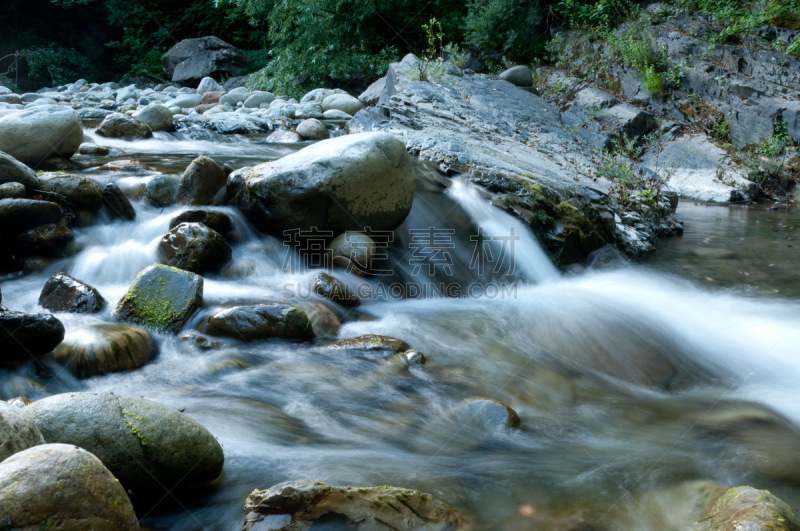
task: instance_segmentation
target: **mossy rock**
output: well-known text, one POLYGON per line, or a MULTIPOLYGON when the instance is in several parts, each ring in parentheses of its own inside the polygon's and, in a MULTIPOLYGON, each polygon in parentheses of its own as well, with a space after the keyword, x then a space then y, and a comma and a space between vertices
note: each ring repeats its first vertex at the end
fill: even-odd
POLYGON ((125 325, 97 325, 69 332, 62 343, 53 352, 52 357, 58 362, 65 365, 79 378, 108 373, 138 369, 148 362, 155 350, 155 344, 149 333, 143 328, 125 325))
POLYGON ((205 332, 211 335, 231 337, 247 341, 277 337, 288 339, 305 339, 313 337, 312 326, 306 313, 299 307, 291 304, 277 303, 267 303, 250 306, 239 306, 227 309, 217 313, 210 318, 206 325, 205 332))
POLYGON ((350 338, 343 339, 324 345, 328 348, 336 348, 360 351, 389 351, 395 353, 400 353, 409 350, 410 346, 404 341, 388 336, 368 334, 350 338))
POLYGON ((196 274, 173 267, 156 264, 141 271, 134 280, 127 292, 118 303, 115 314, 121 321, 139 325, 158 332, 178 332, 202 303, 203 285, 203 278, 196 274))
POLYGON ((766 490, 759 490, 745 486, 730 489, 723 494, 711 508, 707 510, 702 520, 695 524, 692 531, 729 531, 754 530, 789 531, 800 531, 800 523, 790 506, 766 490))

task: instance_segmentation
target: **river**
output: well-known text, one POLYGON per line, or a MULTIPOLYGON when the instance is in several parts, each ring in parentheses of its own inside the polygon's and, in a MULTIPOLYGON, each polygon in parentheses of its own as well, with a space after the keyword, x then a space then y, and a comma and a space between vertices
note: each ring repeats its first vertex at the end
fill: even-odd
MULTIPOLYGON (((51 363, 53 377, 37 375, 29 365, 0 374, 0 395, 5 399, 22 394, 34 398, 65 391, 108 391, 155 400, 186 411, 219 438, 225 453, 224 475, 217 485, 166 499, 140 515, 143 528, 156 530, 234 530, 242 527, 244 500, 250 492, 290 480, 314 479, 341 485, 393 485, 422 490, 471 513, 481 529, 524 529, 526 507, 544 511, 586 511, 610 529, 685 529, 696 515, 680 505, 682 487, 695 480, 768 488, 794 506, 800 499, 800 446, 797 378, 800 374, 800 288, 792 245, 800 223, 798 211, 708 207, 682 203, 678 211, 685 221, 685 235, 661 242, 647 264, 631 264, 609 251, 586 267, 557 271, 521 222, 494 208, 470 184, 455 179, 447 189, 425 164, 417 163, 418 187, 414 208, 387 251, 396 281, 423 285, 458 284, 457 297, 393 298, 367 301, 356 311, 335 310, 343 323, 337 338, 376 332, 400 338, 425 354, 428 363, 401 370, 388 369, 381 358, 322 348, 333 336, 306 343, 271 340, 206 349, 181 335, 157 335, 159 355, 140 370, 77 380, 51 363), (432 228, 446 232, 450 272, 416 266, 409 258, 410 231, 432 228), (483 396, 511 405, 523 420, 518 428, 463 421, 454 413, 463 399, 483 396), (475 244, 512 233, 517 237, 512 258, 499 269, 475 270, 475 244), (507 287, 507 292, 488 290, 488 285, 507 287), (478 282, 483 289, 471 292, 465 289, 478 282)), ((62 270, 98 288, 110 305, 97 316, 58 314, 69 332, 88 324, 114 321, 111 312, 137 273, 156 261, 156 246, 181 206, 158 209, 135 200, 135 222, 107 221, 76 229, 76 254, 23 277, 2 279, 3 303, 18 311, 41 312, 36 299, 48 277, 62 270)), ((287 286, 300 288, 314 272, 287 269, 284 242, 259 233, 234 209, 222 208, 234 219, 237 238, 230 267, 205 278, 204 305, 183 331, 190 330, 215 311, 230 305, 286 300, 287 286)), ((262 137, 195 140, 159 133, 151 140, 131 142, 98 139, 160 172, 180 173, 196 155, 205 154, 236 168, 283 156, 298 147, 266 144, 262 137)), ((112 180, 131 187, 155 175, 97 171, 110 157, 97 159, 81 172, 103 183, 112 180)), ((352 284, 368 283, 376 293, 394 280, 354 277, 339 271, 334 274, 352 284)), ((495 257, 503 253, 502 242, 489 245, 495 257)))

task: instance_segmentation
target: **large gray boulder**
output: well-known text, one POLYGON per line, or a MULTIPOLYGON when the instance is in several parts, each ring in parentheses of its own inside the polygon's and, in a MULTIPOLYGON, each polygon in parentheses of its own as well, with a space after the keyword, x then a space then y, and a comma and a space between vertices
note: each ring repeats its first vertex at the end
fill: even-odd
POLYGON ((174 125, 172 112, 166 107, 158 103, 154 103, 134 113, 133 117, 140 120, 149 126, 152 131, 170 131, 174 129, 174 125))
POLYGON ((47 444, 22 451, 0 463, 0 521, 5 529, 29 531, 51 529, 78 531, 113 530, 135 531, 140 529, 133 507, 123 487, 99 459, 90 452, 72 445, 60 444, 47 444))
POLYGON ((309 118, 299 123, 296 128, 297 134, 305 140, 321 140, 328 139, 330 135, 326 126, 316 118, 309 118))
POLYGON ((38 180, 34 171, 29 167, 21 163, 9 155, 0 151, 0 184, 13 183, 18 183, 23 185, 27 189, 35 189, 38 185, 38 180))
POLYGON ((25 164, 35 167, 48 158, 54 156, 60 156, 67 159, 76 153, 83 140, 83 131, 80 117, 75 110, 55 105, 47 105, 4 116, 0 120, 0 150, 25 164))
POLYGON ((532 72, 527 66, 519 65, 506 70, 499 75, 499 78, 521 87, 531 87, 533 84, 532 72))
POLYGON ((17 453, 31 447, 45 443, 44 439, 32 419, 18 408, 0 400, 0 462, 17 453))
POLYGON ((160 497, 175 487, 185 487, 214 480, 221 474, 224 458, 222 448, 212 434, 190 417, 170 407, 144 399, 121 396, 110 393, 68 393, 48 397, 23 408, 34 420, 46 441, 75 445, 94 453, 119 480, 125 488, 146 498, 154 494, 160 497))
POLYGON ((371 84, 358 98, 364 105, 374 105, 378 102, 386 84, 386 77, 383 77, 371 84))
POLYGON ((208 92, 220 92, 224 93, 226 91, 224 89, 217 81, 210 77, 204 77, 200 82, 196 91, 197 94, 202 95, 208 92))
POLYGON ((178 332, 202 303, 203 278, 196 274, 160 264, 156 264, 141 271, 134 280, 126 293, 118 303, 115 314, 121 321, 137 324, 146 328, 160 332, 178 332))
POLYGON ((358 99, 347 94, 332 94, 324 99, 321 104, 321 108, 323 112, 330 110, 340 110, 350 115, 354 115, 363 108, 362 102, 358 99))
POLYGON ((173 82, 184 85, 196 86, 203 78, 224 75, 236 76, 249 62, 248 56, 230 44, 214 36, 184 40, 172 47, 162 58, 162 66, 166 74, 171 77, 173 82))
POLYGON ((227 177, 223 169, 212 159, 206 156, 200 156, 193 160, 182 175, 177 194, 176 202, 180 204, 193 205, 211 205, 217 193, 226 185, 227 177))
POLYGON ((139 119, 125 114, 116 113, 106 117, 100 125, 95 129, 96 133, 102 136, 113 138, 121 138, 127 140, 143 139, 152 137, 152 130, 146 123, 139 119))
POLYGON ((313 227, 338 233, 369 227, 374 230, 392 230, 401 224, 408 214, 413 203, 415 190, 415 174, 404 143, 391 134, 381 132, 349 135, 322 141, 278 160, 235 171, 228 178, 228 198, 246 214, 261 230, 281 234, 286 230, 296 229, 309 230, 313 227))

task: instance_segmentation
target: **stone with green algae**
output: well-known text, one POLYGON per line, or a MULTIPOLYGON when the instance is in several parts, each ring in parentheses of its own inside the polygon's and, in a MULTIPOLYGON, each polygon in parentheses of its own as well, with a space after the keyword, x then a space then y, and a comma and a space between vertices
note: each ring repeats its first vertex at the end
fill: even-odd
POLYGON ((714 505, 708 509, 701 520, 694 525, 692 531, 738 531, 751 530, 800 531, 800 524, 791 507, 780 499, 765 490, 759 490, 745 486, 730 489, 723 494, 714 505))

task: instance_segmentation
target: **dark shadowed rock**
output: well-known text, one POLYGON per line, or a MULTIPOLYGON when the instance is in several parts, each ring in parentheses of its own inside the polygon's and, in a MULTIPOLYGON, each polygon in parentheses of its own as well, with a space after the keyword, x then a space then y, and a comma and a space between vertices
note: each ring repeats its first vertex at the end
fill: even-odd
POLYGON ((96 133, 102 136, 113 138, 121 138, 127 140, 143 139, 152 137, 152 129, 143 121, 128 115, 119 113, 115 113, 106 117, 100 125, 96 128, 96 133))
POLYGON ((23 185, 27 189, 32 189, 36 188, 38 184, 38 180, 35 173, 31 168, 15 159, 14 157, 0 151, 0 184, 11 183, 18 183, 23 185))
POLYGON ((65 331, 63 324, 51 314, 31 314, 9 311, 0 311, 0 354, 0 364, 10 362, 25 361, 52 351, 63 339, 65 331))
POLYGON ((30 531, 52 529, 87 531, 103 529, 133 531, 140 529, 133 507, 122 485, 94 454, 73 445, 59 444, 47 444, 22 451, 0 463, 0 521, 9 529, 30 531))
POLYGON ((25 186, 19 183, 15 182, 8 182, 0 185, 0 199, 13 198, 26 198, 27 194, 25 186))
POLYGON ((10 248, 16 253, 22 255, 32 255, 53 256, 58 255, 64 251, 69 243, 74 239, 74 234, 70 228, 62 224, 50 223, 17 234, 10 242, 10 248))
POLYGON ((44 173, 39 175, 39 189, 45 191, 59 194, 65 197, 74 206, 79 209, 83 209, 96 210, 103 206, 103 187, 95 181, 86 177, 59 172, 57 173, 44 173))
POLYGON ((65 366, 78 378, 82 378, 114 372, 133 370, 144 366, 155 352, 155 344, 149 333, 145 329, 134 326, 116 324, 112 325, 103 324, 78 329, 66 334, 64 341, 56 348, 52 355, 53 359, 65 366))
POLYGON ((233 223, 230 217, 224 212, 214 210, 198 209, 191 209, 183 212, 171 220, 169 228, 171 230, 183 223, 200 223, 222 235, 227 240, 232 239, 234 231, 233 223))
POLYGON ((181 223, 169 231, 160 242, 158 249, 159 260, 164 264, 196 273, 213 272, 219 271, 231 258, 232 252, 230 247, 222 235, 200 223, 181 223))
POLYGON ((52 202, 27 199, 0 199, 0 234, 11 235, 46 224, 57 222, 62 215, 62 211, 59 205, 52 202))
POLYGON ((227 184, 227 177, 223 169, 211 158, 204 156, 200 156, 192 161, 182 176, 176 199, 177 203, 191 205, 211 205, 216 195, 227 184))
POLYGON ((268 303, 251 306, 238 306, 221 311, 211 317, 208 321, 205 332, 211 335, 231 337, 247 341, 276 337, 291 339, 303 339, 313 337, 313 332, 308 317, 302 309, 292 304, 274 303, 268 303))
POLYGON ((333 239, 327 249, 333 266, 342 268, 349 272, 353 272, 357 273, 368 272, 372 269, 372 263, 376 253, 377 247, 374 241, 366 234, 354 232, 346 232, 333 239))
POLYGON ((313 290, 320 296, 347 307, 354 307, 360 304, 358 296, 351 291, 348 286, 329 274, 324 273, 320 273, 313 279, 313 290))
POLYGON ((184 40, 172 47, 162 58, 162 66, 166 74, 171 77, 173 82, 185 85, 195 86, 205 77, 218 77, 223 74, 235 76, 250 62, 248 56, 231 45, 216 37, 210 36, 184 40))
POLYGON ((108 183, 103 189, 102 194, 104 206, 106 211, 111 218, 118 218, 127 221, 133 221, 136 216, 135 210, 128 199, 116 184, 112 183, 108 183))
POLYGON ((65 273, 60 273, 50 278, 45 284, 39 298, 39 305, 53 312, 88 313, 95 313, 100 311, 106 306, 107 302, 96 289, 65 273))
POLYGON ((202 303, 203 278, 196 274, 173 267, 156 264, 141 271, 134 280, 129 289, 119 302, 114 314, 122 321, 136 324, 155 331, 177 333, 202 303))

